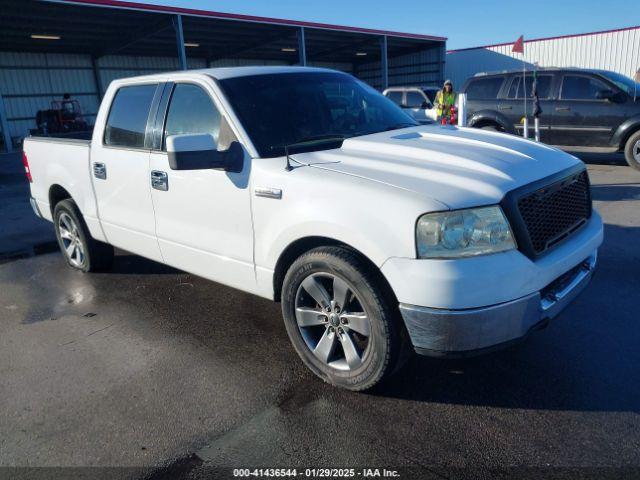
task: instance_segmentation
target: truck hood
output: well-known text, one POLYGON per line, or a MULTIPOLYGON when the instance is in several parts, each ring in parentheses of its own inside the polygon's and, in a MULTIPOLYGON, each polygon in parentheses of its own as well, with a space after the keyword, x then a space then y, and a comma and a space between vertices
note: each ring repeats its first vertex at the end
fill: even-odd
POLYGON ((434 125, 384 132, 346 139, 340 149, 298 154, 296 160, 320 169, 326 169, 371 180, 429 197, 453 209, 498 203, 508 191, 579 164, 580 160, 555 148, 507 134, 476 129, 434 125))

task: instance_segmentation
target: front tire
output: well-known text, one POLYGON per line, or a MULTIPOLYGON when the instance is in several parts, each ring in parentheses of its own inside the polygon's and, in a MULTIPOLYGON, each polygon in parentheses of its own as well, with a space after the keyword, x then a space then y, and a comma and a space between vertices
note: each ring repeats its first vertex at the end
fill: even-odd
POLYGON ((625 146, 624 155, 625 153, 625 159, 630 166, 636 169, 640 170, 640 130, 631 135, 627 142, 625 146))
POLYGON ((359 391, 371 388, 398 368, 406 357, 401 324, 397 307, 383 286, 373 267, 369 266, 360 256, 351 250, 340 247, 319 247, 304 254, 295 261, 286 274, 282 291, 282 308, 286 329, 296 351, 311 371, 328 383, 351 390, 359 391))
POLYGON ((74 201, 69 198, 56 204, 53 215, 56 235, 60 249, 70 267, 85 272, 92 272, 107 269, 113 264, 114 250, 112 246, 98 241, 92 238, 80 211, 74 201))

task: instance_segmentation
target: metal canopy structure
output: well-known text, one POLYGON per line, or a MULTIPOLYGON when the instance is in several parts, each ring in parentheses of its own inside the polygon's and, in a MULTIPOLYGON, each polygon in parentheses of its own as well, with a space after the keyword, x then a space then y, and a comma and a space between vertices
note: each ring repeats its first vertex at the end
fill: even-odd
MULTIPOLYGON (((98 97, 107 85, 100 85, 100 59, 115 56, 140 57, 170 57, 179 59, 179 67, 185 69, 197 62, 199 66, 219 65, 226 60, 251 62, 256 60, 290 64, 332 66, 352 73, 378 88, 432 75, 435 80, 442 80, 446 37, 441 37, 226 13, 146 4, 115 0, 0 0, 0 52, 86 55, 91 58, 98 97), (430 52, 428 60, 420 54, 430 52), (412 57, 403 63, 395 60, 412 57)), ((6 125, 6 113, 0 108, 0 120, 6 125)), ((3 130, 7 141, 6 126, 3 130)), ((4 91, 0 83, 0 95, 4 91)))
POLYGON ((264 58, 298 63, 298 36, 303 28, 308 61, 327 59, 334 61, 353 62, 371 60, 364 57, 381 55, 379 39, 385 35, 388 39, 389 57, 427 48, 446 41, 447 38, 369 29, 187 9, 112 0, 74 0, 62 1, 0 0, 0 32, 0 51, 42 51, 66 53, 84 53, 99 57, 112 54, 129 55, 164 56, 176 54, 175 17, 181 16, 187 55, 212 60, 219 58, 264 58), (50 37, 35 39, 31 35, 50 37), (367 53, 358 58, 356 53, 367 53))

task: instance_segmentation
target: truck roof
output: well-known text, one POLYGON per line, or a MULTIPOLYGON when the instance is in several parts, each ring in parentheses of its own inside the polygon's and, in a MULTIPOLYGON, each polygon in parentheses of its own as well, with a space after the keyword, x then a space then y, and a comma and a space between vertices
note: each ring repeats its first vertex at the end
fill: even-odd
POLYGON ((141 76, 123 78, 114 82, 126 83, 132 80, 137 82, 147 80, 164 80, 197 74, 206 75, 221 80, 238 77, 268 74, 273 74, 303 72, 331 72, 336 73, 339 71, 325 68, 294 66, 243 66, 239 67, 228 67, 201 69, 173 71, 141 76))
MULTIPOLYGON (((538 72, 555 72, 559 71, 568 72, 596 73, 607 72, 607 70, 599 69, 576 67, 538 67, 538 72)), ((522 73, 522 69, 513 68, 515 69, 508 69, 495 71, 479 72, 473 75, 473 77, 493 76, 497 75, 514 74, 522 73)), ((533 67, 526 67, 526 73, 533 73, 533 67)))

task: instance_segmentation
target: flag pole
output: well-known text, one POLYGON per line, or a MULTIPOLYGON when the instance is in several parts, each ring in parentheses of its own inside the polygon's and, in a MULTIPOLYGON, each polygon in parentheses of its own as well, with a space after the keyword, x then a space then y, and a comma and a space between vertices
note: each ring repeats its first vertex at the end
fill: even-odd
POLYGON ((526 74, 525 50, 524 49, 524 38, 522 34, 513 45, 512 49, 512 53, 522 53, 522 67, 523 75, 522 79, 524 108, 523 127, 523 137, 528 139, 528 126, 527 103, 526 74))
POLYGON ((528 139, 528 125, 527 104, 527 100, 526 77, 526 70, 525 53, 523 47, 522 55, 523 77, 523 87, 524 93, 523 91, 524 103, 524 117, 523 134, 523 138, 528 139))

